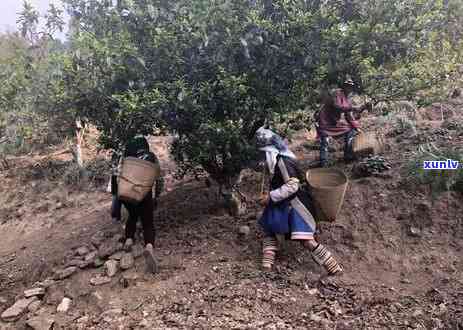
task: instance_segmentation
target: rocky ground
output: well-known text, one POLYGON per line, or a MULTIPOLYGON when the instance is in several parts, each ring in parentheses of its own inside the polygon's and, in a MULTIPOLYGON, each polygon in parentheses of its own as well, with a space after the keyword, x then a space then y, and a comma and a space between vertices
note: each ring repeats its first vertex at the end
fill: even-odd
MULTIPOLYGON (((169 138, 155 138, 150 142, 162 160, 167 179, 167 189, 155 214, 157 235, 156 252, 160 267, 159 273, 153 276, 145 274, 139 244, 130 254, 121 251, 122 226, 112 224, 108 212, 111 197, 104 192, 107 177, 94 177, 88 186, 63 184, 58 164, 69 162, 66 154, 35 162, 27 159, 15 160, 15 167, 0 172, 2 191, 0 211, 0 297, 1 329, 188 329, 192 328, 249 329, 463 329, 463 259, 462 196, 452 192, 432 197, 428 187, 410 185, 401 170, 421 142, 431 140, 438 145, 463 146, 463 134, 455 111, 435 114, 436 109, 428 109, 415 122, 415 129, 383 123, 379 117, 369 116, 364 122, 367 130, 378 130, 386 135, 387 149, 381 157, 355 164, 335 163, 351 177, 344 207, 336 223, 320 223, 318 239, 331 249, 345 269, 344 275, 332 278, 325 276, 324 272, 298 244, 286 241, 274 272, 266 273, 259 270, 260 234, 257 223, 262 208, 255 202, 260 184, 260 176, 252 172, 245 172, 242 185, 247 201, 247 213, 238 217, 231 217, 220 204, 215 188, 193 179, 176 180, 173 175, 175 168, 167 153, 169 138)), ((299 133, 292 141, 293 150, 300 156, 303 167, 307 168, 317 156, 316 146, 299 133)), ((91 149, 86 156, 95 160, 105 157, 91 149)))

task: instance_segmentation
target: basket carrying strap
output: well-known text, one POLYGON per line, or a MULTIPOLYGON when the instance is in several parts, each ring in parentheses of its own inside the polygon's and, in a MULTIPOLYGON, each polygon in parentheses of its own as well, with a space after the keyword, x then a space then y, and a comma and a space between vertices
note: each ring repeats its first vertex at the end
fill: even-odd
MULTIPOLYGON (((297 196, 295 196, 291 201, 290 203, 293 208, 299 213, 307 224, 315 231, 316 229, 316 223, 314 218, 297 196)), ((286 166, 283 160, 280 158, 278 161, 278 166, 282 175, 284 182, 287 183, 290 179, 286 166)))
POLYGON ((122 179, 123 179, 128 182, 137 187, 143 187, 147 188, 153 186, 151 185, 144 185, 137 183, 136 183, 124 176, 120 175, 119 177, 122 179))

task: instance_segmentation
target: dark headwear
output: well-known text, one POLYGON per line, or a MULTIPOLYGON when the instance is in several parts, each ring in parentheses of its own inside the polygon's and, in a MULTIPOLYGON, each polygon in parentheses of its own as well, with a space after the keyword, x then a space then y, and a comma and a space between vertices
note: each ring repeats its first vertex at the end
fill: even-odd
POLYGON ((126 149, 126 153, 132 155, 139 153, 141 151, 149 151, 149 146, 148 142, 145 137, 141 136, 139 136, 131 139, 128 143, 126 149))

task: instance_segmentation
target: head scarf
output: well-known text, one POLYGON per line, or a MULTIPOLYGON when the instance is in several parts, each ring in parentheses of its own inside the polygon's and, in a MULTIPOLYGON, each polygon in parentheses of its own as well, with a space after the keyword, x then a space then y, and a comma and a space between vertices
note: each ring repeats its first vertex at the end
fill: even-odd
POLYGON ((256 135, 257 144, 260 150, 266 152, 266 163, 268 167, 270 173, 273 175, 275 171, 275 167, 277 163, 277 159, 278 155, 285 156, 293 159, 297 159, 294 153, 290 151, 287 145, 284 141, 279 135, 268 129, 262 127, 257 130, 256 135))

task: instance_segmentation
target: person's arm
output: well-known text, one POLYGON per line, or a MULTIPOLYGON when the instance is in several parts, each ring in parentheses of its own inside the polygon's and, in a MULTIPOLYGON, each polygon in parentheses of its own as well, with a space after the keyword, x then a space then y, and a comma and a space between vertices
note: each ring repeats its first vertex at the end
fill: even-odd
POLYGON ((276 203, 286 199, 290 197, 296 193, 299 189, 301 184, 299 178, 298 179, 299 174, 297 169, 297 165, 292 162, 288 161, 281 160, 287 171, 290 180, 278 188, 274 189, 275 190, 270 191, 270 197, 272 201, 276 203))
POLYGON ((353 129, 360 129, 360 125, 358 121, 356 120, 355 119, 352 112, 349 112, 345 114, 345 118, 346 120, 353 129))
POLYGON ((272 201, 276 203, 286 199, 293 195, 294 194, 299 190, 299 186, 300 184, 299 179, 295 178, 290 178, 290 180, 286 183, 280 187, 271 191, 270 192, 270 197, 272 201))
POLYGON ((334 96, 332 100, 332 104, 331 105, 337 110, 344 113, 349 112, 353 110, 352 104, 347 99, 344 95, 342 91, 337 91, 334 96))

